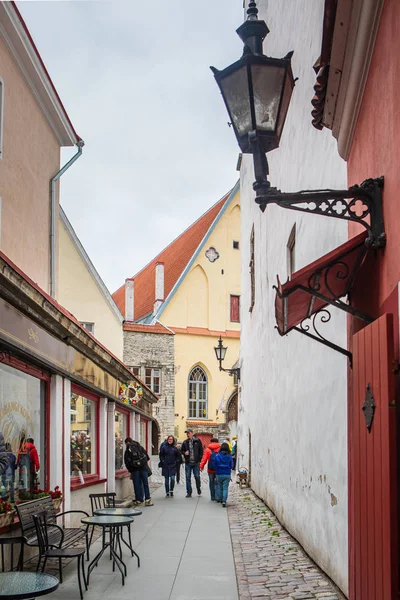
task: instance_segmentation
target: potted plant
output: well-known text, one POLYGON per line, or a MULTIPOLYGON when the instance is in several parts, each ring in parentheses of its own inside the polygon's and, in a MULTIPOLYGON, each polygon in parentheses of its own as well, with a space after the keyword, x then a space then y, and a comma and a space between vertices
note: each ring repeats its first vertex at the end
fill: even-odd
POLYGON ((20 504, 33 500, 45 497, 50 495, 49 491, 45 490, 38 489, 32 492, 27 490, 19 490, 17 503, 20 504))
POLYGON ((58 485, 53 490, 49 490, 49 492, 48 492, 52 499, 54 507, 56 511, 59 511, 61 504, 63 500, 63 495, 58 485))
POLYGON ((0 499, 0 528, 5 527, 13 523, 15 515, 15 512, 13 508, 10 503, 5 500, 0 499))

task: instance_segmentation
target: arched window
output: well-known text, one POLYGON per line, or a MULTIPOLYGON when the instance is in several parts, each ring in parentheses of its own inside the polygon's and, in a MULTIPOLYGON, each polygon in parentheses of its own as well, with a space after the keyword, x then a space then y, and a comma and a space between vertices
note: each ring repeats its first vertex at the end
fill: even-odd
POLYGON ((189 376, 189 397, 188 418, 200 418, 204 419, 207 418, 208 392, 208 383, 206 374, 202 368, 197 365, 191 372, 189 376))

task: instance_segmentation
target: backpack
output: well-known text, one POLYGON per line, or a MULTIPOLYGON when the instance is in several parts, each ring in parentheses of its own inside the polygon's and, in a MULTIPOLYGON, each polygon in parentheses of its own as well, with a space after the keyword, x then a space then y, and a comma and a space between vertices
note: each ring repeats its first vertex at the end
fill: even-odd
POLYGON ((146 454, 142 450, 140 446, 129 445, 129 449, 126 453, 125 458, 125 465, 128 471, 139 470, 143 468, 147 463, 147 458, 146 454))
POLYGON ((214 450, 213 449, 209 449, 211 450, 211 455, 208 462, 208 470, 214 471, 216 470, 215 463, 215 458, 216 454, 214 450))

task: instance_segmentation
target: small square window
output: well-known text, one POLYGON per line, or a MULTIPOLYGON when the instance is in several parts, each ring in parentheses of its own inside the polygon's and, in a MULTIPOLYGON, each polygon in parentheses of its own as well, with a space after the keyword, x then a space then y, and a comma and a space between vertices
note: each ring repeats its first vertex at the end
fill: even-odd
POLYGON ((131 366, 130 369, 133 374, 138 377, 140 377, 140 367, 136 366, 131 366))
POLYGON ((92 322, 81 322, 81 324, 87 331, 93 335, 94 335, 94 323, 92 322))
POLYGON ((239 241, 233 241, 233 249, 239 249, 239 241))

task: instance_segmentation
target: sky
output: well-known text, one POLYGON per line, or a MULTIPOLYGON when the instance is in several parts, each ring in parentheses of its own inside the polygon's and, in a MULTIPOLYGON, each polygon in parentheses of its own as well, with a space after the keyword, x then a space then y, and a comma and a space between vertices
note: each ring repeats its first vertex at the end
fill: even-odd
MULTIPOLYGON (((239 58, 242 52, 242 43, 235 31, 244 19, 243 0, 174 0, 54 1, 42 2, 30 0, 17 3, 77 133, 86 141, 82 155, 61 179, 61 203, 85 249, 108 288, 113 292, 138 271, 233 187, 238 177, 236 166, 239 151, 222 98, 209 67, 224 68, 239 58)), ((62 149, 62 165, 76 152, 74 148, 62 149)))

